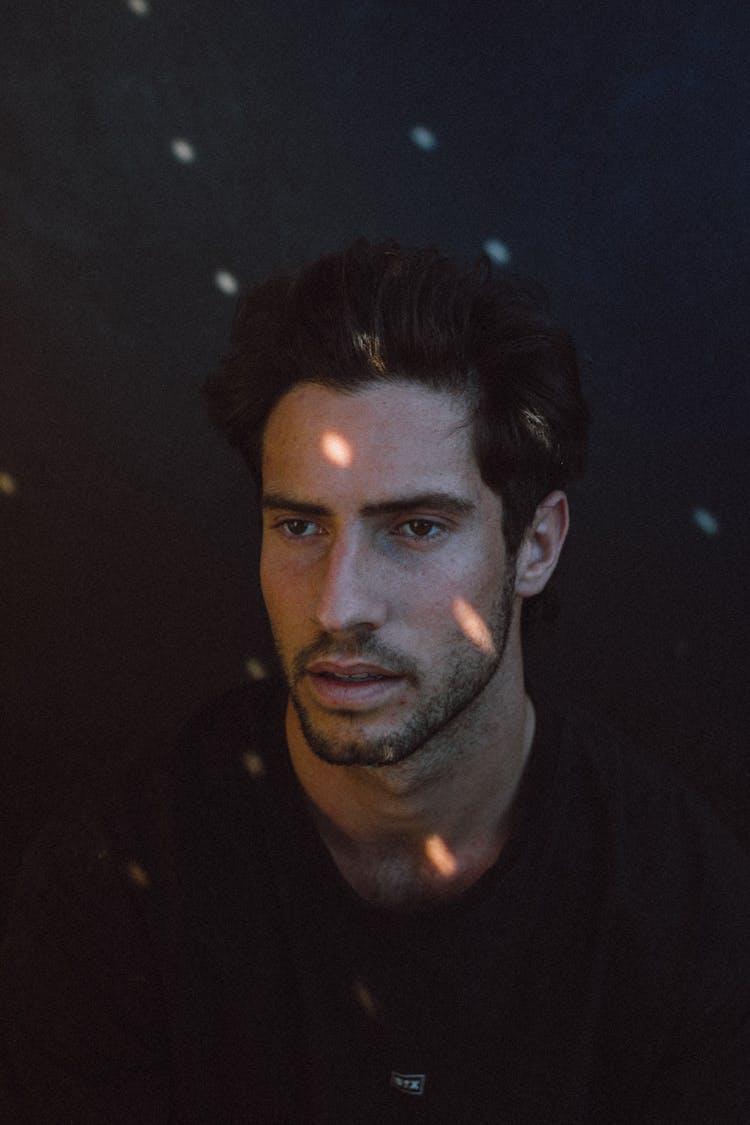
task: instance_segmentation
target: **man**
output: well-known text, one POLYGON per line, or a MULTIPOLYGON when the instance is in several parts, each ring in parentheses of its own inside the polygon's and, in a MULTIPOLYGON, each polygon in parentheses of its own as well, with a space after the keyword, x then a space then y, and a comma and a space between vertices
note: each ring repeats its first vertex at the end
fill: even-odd
POLYGON ((32 858, 7 939, 3 990, 8 1086, 21 1120, 75 1122, 510 1122, 736 1122, 750 1120, 747 1100, 750 880, 746 858, 676 782, 597 721, 526 691, 522 653, 523 606, 541 596, 557 564, 570 523, 565 485, 582 471, 588 425, 572 343, 527 288, 492 277, 484 266, 464 271, 434 252, 358 242, 342 253, 260 286, 239 303, 229 354, 206 386, 213 418, 247 459, 259 483, 263 525, 260 579, 284 678, 233 692, 195 722, 174 759, 99 822, 32 858))

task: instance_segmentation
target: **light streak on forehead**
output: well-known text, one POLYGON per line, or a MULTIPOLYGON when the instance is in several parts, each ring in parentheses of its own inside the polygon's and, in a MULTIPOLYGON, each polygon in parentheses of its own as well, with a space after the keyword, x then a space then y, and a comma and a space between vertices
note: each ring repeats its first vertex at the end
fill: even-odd
POLYGON ((352 443, 335 431, 326 431, 321 435, 320 447, 323 454, 331 463, 343 468, 349 468, 353 462, 354 454, 352 443))
POLYGON ((495 656, 496 650, 491 632, 484 618, 463 598, 457 595, 452 602, 452 609, 453 615, 462 632, 482 653, 488 656, 495 656))

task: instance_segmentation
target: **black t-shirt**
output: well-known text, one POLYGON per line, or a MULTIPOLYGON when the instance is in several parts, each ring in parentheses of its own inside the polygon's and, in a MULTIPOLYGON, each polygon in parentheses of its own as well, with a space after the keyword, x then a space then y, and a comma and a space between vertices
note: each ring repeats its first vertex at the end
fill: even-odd
POLYGON ((560 715, 537 699, 538 731, 520 789, 512 836, 494 867, 451 905, 405 913, 366 905, 344 882, 313 827, 283 744, 284 691, 267 683, 233 692, 195 721, 178 750, 159 770, 142 773, 106 815, 48 831, 28 859, 5 939, 0 985, 6 1121, 103 1125, 164 1123, 361 1124, 413 1122, 537 1125, 551 1123, 750 1122, 747 1086, 750 1055, 750 864, 742 851, 669 773, 623 744, 610 730, 583 714, 560 715))

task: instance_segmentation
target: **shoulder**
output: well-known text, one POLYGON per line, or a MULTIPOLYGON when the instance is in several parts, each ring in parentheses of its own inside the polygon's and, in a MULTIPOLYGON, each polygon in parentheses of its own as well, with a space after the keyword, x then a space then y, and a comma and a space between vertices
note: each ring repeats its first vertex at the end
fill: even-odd
POLYGON ((556 790, 567 816, 580 826, 581 843, 606 891, 609 922, 632 971, 650 979, 658 992, 669 979, 697 1021, 700 1008, 748 1011, 750 992, 747 952, 750 942, 750 858, 708 805, 665 761, 637 746, 600 718, 574 708, 563 719, 556 790))
POLYGON ((622 878, 643 888, 663 884, 665 892, 671 887, 698 895, 708 877, 714 882, 729 883, 742 887, 750 882, 750 857, 724 825, 706 800, 657 753, 632 743, 625 735, 603 719, 581 708, 571 707, 559 721, 560 734, 555 777, 556 799, 583 824, 601 849, 607 849, 609 863, 621 873, 622 878))
POLYGON ((571 793, 571 799, 587 805, 593 815, 600 814, 599 827, 620 839, 632 856, 645 851, 651 854, 650 869, 654 868, 656 857, 661 853, 665 863, 678 851, 684 870, 692 863, 710 862, 713 856, 732 856, 739 871, 748 866, 750 859, 707 802, 658 752, 634 743, 617 728, 599 716, 579 707, 570 707, 560 721, 560 784, 571 793))
MULTIPOLYGON (((256 830, 258 806, 246 756, 273 744, 275 696, 271 687, 247 685, 204 709, 189 723, 177 746, 146 754, 129 767, 119 767, 103 786, 81 787, 64 802, 27 851, 4 924, 0 952, 0 1050, 23 1105, 33 1120, 133 1120, 166 1121, 170 1115, 170 1020, 185 986, 180 974, 185 944, 201 923, 206 931, 221 902, 250 901, 254 880, 267 877, 257 857, 242 885, 237 877, 256 830)), ((190 1005, 197 1006, 201 980, 190 972, 190 1005)), ((5 1107, 9 1095, 0 1076, 0 1100, 5 1107)))
POLYGON ((244 802, 252 816, 254 781, 272 759, 277 773, 283 763, 283 693, 278 684, 248 684, 232 689, 195 713, 173 744, 156 754, 141 755, 107 781, 107 789, 78 787, 63 802, 26 851, 17 883, 15 901, 33 891, 45 912, 75 909, 84 915, 93 897, 104 900, 136 901, 146 909, 160 900, 162 891, 171 883, 180 848, 209 818, 209 809, 217 820, 244 802))
POLYGON ((750 1018, 750 857, 701 796, 659 756, 634 745, 607 724, 581 711, 572 711, 564 726, 562 766, 578 812, 589 805, 589 848, 598 855, 608 902, 606 913, 613 991, 620 999, 620 1012, 628 1012, 634 1003, 649 1013, 648 1027, 663 1029, 662 1064, 655 1070, 646 1120, 741 1120, 736 1100, 742 1096, 750 1018))

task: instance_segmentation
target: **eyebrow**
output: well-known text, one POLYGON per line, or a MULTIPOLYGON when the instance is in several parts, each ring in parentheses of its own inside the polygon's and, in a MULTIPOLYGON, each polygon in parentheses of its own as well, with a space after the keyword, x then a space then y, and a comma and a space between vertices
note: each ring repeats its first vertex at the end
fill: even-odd
MULTIPOLYGON (((371 517, 386 515, 396 515, 404 512, 418 510, 439 510, 453 516, 468 515, 476 510, 476 504, 472 501, 448 492, 434 491, 389 499, 364 505, 360 510, 360 516, 371 517)), ((282 493, 270 492, 263 496, 262 509, 273 511, 291 511, 308 516, 329 517, 334 514, 331 508, 324 505, 302 501, 282 493)))

